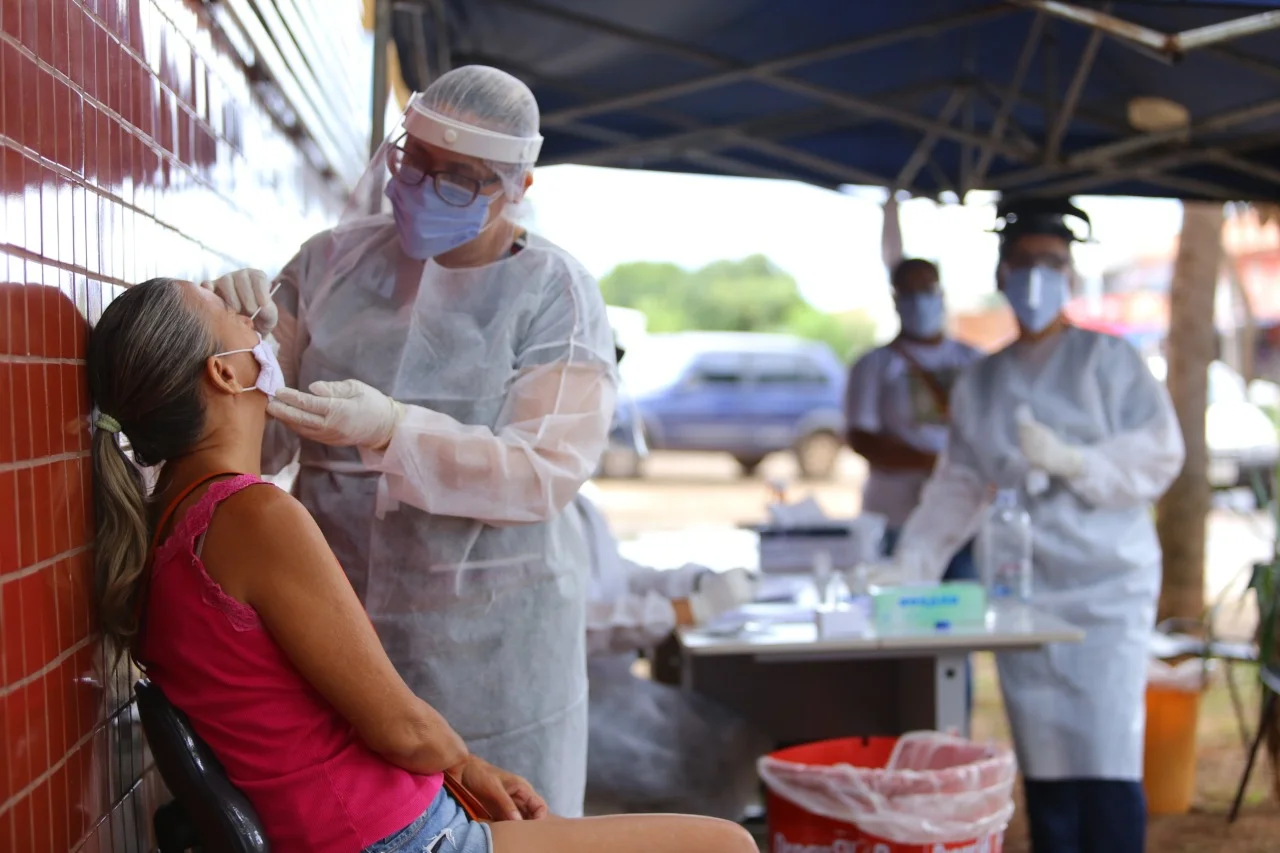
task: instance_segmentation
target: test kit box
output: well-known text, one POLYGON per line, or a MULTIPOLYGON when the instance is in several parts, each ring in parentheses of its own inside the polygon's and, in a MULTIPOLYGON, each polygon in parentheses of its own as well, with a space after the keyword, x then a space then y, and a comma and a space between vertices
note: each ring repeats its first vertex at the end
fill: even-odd
POLYGON ((984 625, 986 609, 986 595, 982 584, 971 582, 954 582, 941 584, 883 588, 873 590, 873 608, 875 627, 879 633, 934 631, 945 631, 952 628, 984 625))

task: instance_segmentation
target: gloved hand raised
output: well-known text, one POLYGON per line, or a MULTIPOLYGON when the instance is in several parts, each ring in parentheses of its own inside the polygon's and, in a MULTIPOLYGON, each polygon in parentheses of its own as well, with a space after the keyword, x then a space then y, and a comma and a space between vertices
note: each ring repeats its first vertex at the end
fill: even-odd
POLYGON ((1028 406, 1023 405, 1016 412, 1019 443, 1023 454, 1032 468, 1041 470, 1052 476, 1071 478, 1080 474, 1084 465, 1084 457, 1080 449, 1062 440, 1053 430, 1037 421, 1028 406))
POLYGON ((312 383, 308 393, 288 388, 280 389, 268 405, 268 414, 283 423, 303 438, 332 446, 355 446, 378 450, 386 448, 405 410, 401 404, 374 388, 360 381, 348 379, 334 382, 321 381, 312 383))
POLYGON ((734 569, 724 573, 708 572, 700 577, 697 590, 689 598, 690 609, 696 623, 700 625, 708 624, 724 614, 734 610, 754 600, 758 582, 751 573, 743 569, 734 569))
POLYGON ((203 281, 200 286, 213 291, 235 312, 253 318, 256 330, 266 336, 276 327, 279 317, 277 308, 271 296, 272 288, 270 279, 260 270, 246 268, 222 276, 211 281, 203 281))
POLYGON ((937 581, 937 575, 933 570, 934 561, 927 550, 900 544, 889 562, 877 567, 871 578, 872 583, 891 585, 911 585, 937 581))

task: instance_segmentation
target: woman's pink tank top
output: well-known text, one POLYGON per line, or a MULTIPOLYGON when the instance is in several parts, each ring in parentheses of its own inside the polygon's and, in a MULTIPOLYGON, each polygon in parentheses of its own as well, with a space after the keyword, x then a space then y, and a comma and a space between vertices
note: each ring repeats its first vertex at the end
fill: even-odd
POLYGON ((140 653, 149 678, 182 710, 222 763, 233 783, 250 799, 262 821, 272 849, 278 853, 355 853, 407 826, 425 812, 442 787, 442 775, 421 776, 401 769, 368 750, 345 719, 303 678, 263 626, 255 609, 228 596, 206 571, 196 551, 218 504, 245 488, 259 484, 274 488, 256 477, 243 475, 214 482, 154 552, 140 653))

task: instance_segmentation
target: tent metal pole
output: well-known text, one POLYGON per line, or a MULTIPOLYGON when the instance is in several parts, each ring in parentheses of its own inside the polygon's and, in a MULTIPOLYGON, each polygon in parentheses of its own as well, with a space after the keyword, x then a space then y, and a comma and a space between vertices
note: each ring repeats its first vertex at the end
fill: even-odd
POLYGON ((1013 77, 1002 99, 991 127, 987 143, 981 146, 977 164, 973 171, 972 182, 975 187, 984 181, 996 152, 993 145, 1003 139, 1007 122, 1014 107, 1033 58, 1040 43, 1046 23, 1046 16, 1038 13, 1033 19, 1022 46, 1013 77))
MULTIPOLYGON (((925 133, 894 180, 892 189, 910 189, 919 173, 930 157, 939 139, 939 134, 933 130, 925 133)), ((970 95, 969 86, 955 88, 937 117, 937 121, 944 126, 950 126, 954 116, 970 95)))
POLYGON ((883 32, 764 62, 754 66, 721 72, 694 79, 552 112, 542 116, 542 126, 549 127, 599 114, 618 111, 783 72, 793 68, 855 54, 913 39, 927 37, 955 28, 1009 14, 1015 10, 1006 3, 1000 3, 946 18, 883 32))
POLYGON ((1061 150, 1061 144, 1072 119, 1104 37, 1103 31, 1094 29, 1091 34, 1077 65, 1075 73, 1062 103, 1058 111, 1045 143, 1045 163, 1053 163, 1059 161, 1061 150))
POLYGON ((373 73, 371 105, 371 129, 369 149, 370 159, 375 155, 386 134, 385 121, 389 91, 388 62, 388 48, 390 41, 391 19, 391 0, 375 0, 374 13, 373 73))

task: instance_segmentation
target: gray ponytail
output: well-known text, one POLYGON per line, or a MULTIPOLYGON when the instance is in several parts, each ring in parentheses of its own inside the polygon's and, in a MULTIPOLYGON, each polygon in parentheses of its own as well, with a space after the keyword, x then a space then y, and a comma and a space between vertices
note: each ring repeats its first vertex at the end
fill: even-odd
POLYGON ((102 632, 120 651, 133 647, 138 632, 152 524, 146 486, 138 466, 151 466, 182 455, 196 443, 204 428, 204 409, 198 382, 206 361, 218 348, 204 321, 183 295, 186 285, 171 279, 154 279, 132 287, 110 303, 90 333, 87 359, 90 394, 100 420, 92 441, 95 517, 95 599, 102 632), (133 459, 126 454, 115 428, 128 440, 133 459))

